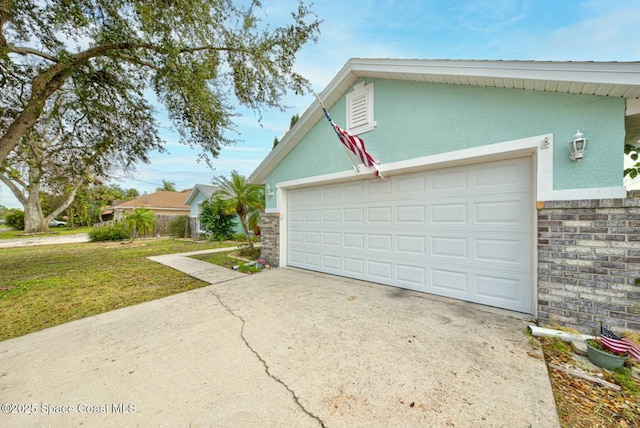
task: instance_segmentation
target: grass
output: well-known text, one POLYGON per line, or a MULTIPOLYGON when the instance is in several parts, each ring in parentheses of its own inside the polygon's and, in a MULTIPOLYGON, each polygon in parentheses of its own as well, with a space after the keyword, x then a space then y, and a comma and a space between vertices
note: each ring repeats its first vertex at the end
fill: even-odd
POLYGON ((54 245, 0 249, 0 341, 12 338, 77 319, 152 300, 201 287, 208 284, 145 258, 149 256, 223 247, 220 243, 198 243, 186 240, 160 239, 144 239, 128 243, 115 242, 54 245))
POLYGON ((193 258, 228 268, 232 268, 237 265, 239 271, 245 273, 257 273, 262 270, 253 266, 245 266, 248 260, 257 260, 260 254, 259 248, 255 248, 251 250, 247 248, 243 248, 239 250, 237 248, 231 251, 190 256, 193 258))
POLYGON ((230 257, 230 254, 237 253, 237 249, 226 252, 222 252, 206 254, 196 255, 190 257, 196 259, 203 261, 221 266, 228 268, 231 268, 236 265, 239 265, 241 262, 237 259, 230 257))

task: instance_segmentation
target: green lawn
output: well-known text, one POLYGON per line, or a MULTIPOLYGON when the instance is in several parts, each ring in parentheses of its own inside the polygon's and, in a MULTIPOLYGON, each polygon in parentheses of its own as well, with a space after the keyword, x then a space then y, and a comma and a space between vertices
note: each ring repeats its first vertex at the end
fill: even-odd
POLYGON ((73 320, 201 287, 208 284, 145 258, 149 256, 216 248, 221 244, 168 239, 145 239, 127 242, 89 243, 0 249, 0 340, 19 336, 73 320))

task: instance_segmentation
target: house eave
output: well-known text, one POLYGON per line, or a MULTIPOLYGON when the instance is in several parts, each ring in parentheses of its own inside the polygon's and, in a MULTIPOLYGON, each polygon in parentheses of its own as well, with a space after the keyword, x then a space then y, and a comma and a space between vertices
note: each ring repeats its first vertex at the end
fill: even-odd
MULTIPOLYGON (((349 60, 327 86, 320 96, 325 106, 330 109, 359 79, 382 79, 416 81, 421 82, 486 87, 619 97, 630 99, 640 99, 640 62, 578 62, 522 61, 457 60, 387 59, 369 59, 355 58, 349 60)), ((319 103, 316 99, 278 144, 248 178, 250 183, 263 184, 268 175, 323 116, 319 103)))

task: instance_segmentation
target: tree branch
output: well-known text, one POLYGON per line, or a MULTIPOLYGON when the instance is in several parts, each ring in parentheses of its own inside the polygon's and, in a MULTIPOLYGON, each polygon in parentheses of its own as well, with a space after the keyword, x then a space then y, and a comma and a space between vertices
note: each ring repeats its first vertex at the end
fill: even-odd
POLYGON ((27 202, 26 198, 18 186, 16 186, 14 182, 7 177, 2 174, 0 174, 0 181, 1 181, 11 190, 14 195, 23 206, 25 206, 27 202))
POLYGON ((59 63, 59 59, 53 56, 41 51, 32 48, 26 47, 20 47, 12 45, 5 44, 6 48, 7 46, 8 51, 22 55, 35 55, 48 60, 55 63, 59 63))

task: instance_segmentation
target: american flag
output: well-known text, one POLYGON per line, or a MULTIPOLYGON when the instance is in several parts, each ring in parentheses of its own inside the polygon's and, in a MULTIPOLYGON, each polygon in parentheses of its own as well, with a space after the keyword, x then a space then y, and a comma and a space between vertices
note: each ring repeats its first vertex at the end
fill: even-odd
POLYGON ((373 158, 366 150, 364 141, 357 135, 352 135, 333 122, 327 110, 323 108, 325 115, 332 126, 342 144, 349 150, 356 155, 365 166, 372 167, 375 171, 376 176, 380 176, 380 173, 373 158))
POLYGON ((604 347, 614 352, 621 353, 628 353, 637 360, 640 360, 640 346, 628 338, 624 338, 617 335, 605 327, 601 325, 601 341, 604 347))

